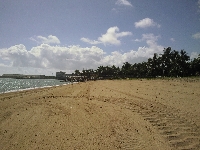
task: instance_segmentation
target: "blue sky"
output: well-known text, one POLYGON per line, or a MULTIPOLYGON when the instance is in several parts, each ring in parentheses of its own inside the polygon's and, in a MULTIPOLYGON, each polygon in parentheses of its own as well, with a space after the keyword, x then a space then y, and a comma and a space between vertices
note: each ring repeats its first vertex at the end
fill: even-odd
POLYGON ((61 0, 56 1, 52 0, 19 0, 15 1, 11 0, 0 0, 0 75, 4 73, 42 74, 48 75, 55 74, 56 71, 65 71, 70 73, 76 69, 91 68, 95 69, 101 65, 113 65, 120 66, 125 62, 136 63, 145 61, 155 53, 162 53, 163 49, 169 46, 176 50, 184 49, 193 58, 197 56, 200 52, 200 0, 120 0, 75 0, 71 1, 61 0))

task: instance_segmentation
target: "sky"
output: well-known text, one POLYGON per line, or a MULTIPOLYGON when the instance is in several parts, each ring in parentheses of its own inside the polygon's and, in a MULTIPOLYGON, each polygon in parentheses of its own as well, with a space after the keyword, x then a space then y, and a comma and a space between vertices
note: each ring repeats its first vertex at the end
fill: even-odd
POLYGON ((0 0, 0 75, 9 73, 16 74, 35 74, 54 75, 58 71, 63 71, 67 73, 71 73, 77 69, 81 70, 86 69, 96 69, 100 66, 111 66, 113 65, 121 67, 123 63, 128 62, 132 64, 146 61, 156 53, 161 54, 165 48, 170 47, 174 50, 180 50, 184 49, 192 59, 196 57, 200 54, 200 0, 70 0, 19 0, 15 1, 11 0, 0 0))

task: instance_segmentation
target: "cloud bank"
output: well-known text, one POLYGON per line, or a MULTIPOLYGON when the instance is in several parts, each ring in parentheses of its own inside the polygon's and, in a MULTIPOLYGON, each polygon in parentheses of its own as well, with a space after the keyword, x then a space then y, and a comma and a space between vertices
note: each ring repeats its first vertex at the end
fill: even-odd
MULTIPOLYGON (((4 67, 8 66, 17 68, 19 67, 32 68, 36 68, 54 70, 58 70, 56 71, 62 70, 66 71, 78 69, 81 70, 84 68, 87 69, 95 69, 101 65, 112 65, 121 66, 124 62, 135 63, 146 61, 150 57, 152 57, 154 53, 161 53, 163 49, 163 46, 156 44, 159 37, 152 34, 143 34, 141 40, 145 41, 148 47, 140 47, 136 50, 131 50, 124 53, 118 51, 114 51, 110 54, 106 54, 104 50, 97 47, 98 46, 85 47, 81 47, 76 45, 68 46, 69 47, 61 46, 52 46, 48 44, 42 44, 38 46, 33 47, 29 50, 22 44, 12 46, 8 48, 0 49, 0 67, 4 67)), ((127 34, 123 33, 120 33, 121 36, 127 34)))
POLYGON ((84 37, 80 39, 81 41, 94 45, 98 44, 111 45, 121 45, 121 42, 119 38, 132 35, 132 33, 130 32, 119 32, 119 28, 116 26, 114 27, 110 27, 105 34, 101 35, 101 37, 98 37, 98 40, 91 40, 87 38, 84 37))
POLYGON ((135 27, 138 28, 142 28, 155 27, 159 28, 162 26, 157 23, 152 20, 154 19, 146 18, 144 19, 143 19, 137 22, 135 22, 135 27))

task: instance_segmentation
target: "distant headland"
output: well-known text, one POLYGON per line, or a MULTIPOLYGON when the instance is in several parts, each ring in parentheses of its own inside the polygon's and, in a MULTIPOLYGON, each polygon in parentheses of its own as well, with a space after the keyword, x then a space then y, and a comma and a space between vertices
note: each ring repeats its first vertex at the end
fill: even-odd
POLYGON ((7 78, 22 79, 56 79, 56 77, 55 76, 51 76, 39 75, 31 75, 17 74, 2 74, 4 75, 0 76, 0 78, 7 78))

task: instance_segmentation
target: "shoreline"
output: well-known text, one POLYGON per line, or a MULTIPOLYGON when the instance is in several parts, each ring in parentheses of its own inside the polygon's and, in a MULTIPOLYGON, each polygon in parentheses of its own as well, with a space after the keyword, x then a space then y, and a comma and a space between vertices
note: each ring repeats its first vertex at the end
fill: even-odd
MULTIPOLYGON (((54 85, 55 86, 45 86, 41 87, 29 88, 21 89, 8 91, 0 93, 1 94, 9 93, 13 93, 17 92, 26 91, 38 89, 48 88, 60 86, 62 85, 54 85)), ((68 84, 63 84, 63 85, 67 85, 68 84)))
MULTIPOLYGON (((41 86, 42 85, 35 86, 35 84, 32 85, 29 86, 31 87, 19 87, 20 86, 24 84, 24 83, 28 84, 26 83, 29 83, 29 82, 26 82, 28 81, 30 80, 30 85, 31 84, 33 84, 32 83, 33 80, 38 81, 42 80, 43 81, 52 81, 50 80, 54 81, 58 81, 60 80, 53 79, 16 79, 8 78, 6 79, 16 80, 13 82, 17 82, 15 81, 20 80, 20 82, 24 80, 25 81, 23 84, 23 81, 20 85, 18 84, 15 85, 15 84, 11 86, 15 86, 19 88, 7 90, 5 90, 1 92, 0 90, 0 94, 14 92, 26 90, 30 90, 40 88, 50 87, 62 85, 72 84, 69 82, 62 82, 63 83, 62 84, 48 85, 46 83, 42 83, 45 85, 41 86)), ((62 83, 60 82, 57 83, 62 83)), ((5 82, 4 84, 6 84, 5 82)), ((37 82, 36 84, 38 84, 37 82)), ((51 84, 53 84, 52 82, 51 84)), ((8 86, 10 86, 9 84, 8 86)))

